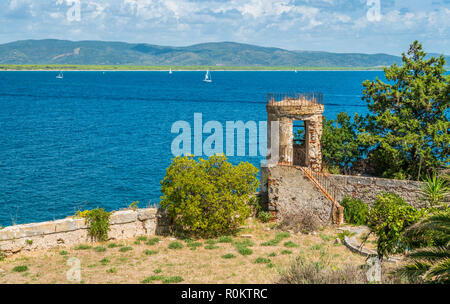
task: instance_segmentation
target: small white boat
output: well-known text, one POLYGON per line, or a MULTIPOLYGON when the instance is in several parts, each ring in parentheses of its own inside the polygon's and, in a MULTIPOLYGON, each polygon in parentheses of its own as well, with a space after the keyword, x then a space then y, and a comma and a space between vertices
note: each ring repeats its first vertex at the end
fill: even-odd
POLYGON ((172 74, 172 69, 170 67, 169 74, 172 74))
POLYGON ((211 76, 209 70, 207 70, 205 75, 205 79, 202 81, 207 82, 212 82, 211 76))
POLYGON ((63 79, 63 73, 61 72, 55 77, 58 79, 63 79))

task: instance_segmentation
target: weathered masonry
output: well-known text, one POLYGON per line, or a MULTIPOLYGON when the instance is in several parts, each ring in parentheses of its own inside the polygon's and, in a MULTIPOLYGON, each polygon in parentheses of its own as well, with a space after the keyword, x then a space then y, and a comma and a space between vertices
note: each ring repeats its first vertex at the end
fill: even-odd
POLYGON ((268 210, 281 220, 291 215, 315 215, 324 224, 334 223, 340 225, 343 221, 343 208, 338 202, 345 196, 360 198, 367 203, 371 204, 379 193, 386 192, 393 192, 398 194, 410 204, 419 207, 420 203, 419 199, 421 183, 412 181, 398 181, 371 177, 334 175, 322 173, 322 157, 321 144, 323 111, 324 113, 323 97, 321 93, 293 93, 289 94, 268 94, 267 102, 268 128, 268 164, 261 166, 261 190, 262 198, 268 210), (296 129, 295 122, 302 121, 301 129, 296 129), (278 128, 272 131, 272 122, 278 122, 278 128), (278 148, 270 145, 278 143, 278 148), (276 135, 276 139, 271 138, 276 135))

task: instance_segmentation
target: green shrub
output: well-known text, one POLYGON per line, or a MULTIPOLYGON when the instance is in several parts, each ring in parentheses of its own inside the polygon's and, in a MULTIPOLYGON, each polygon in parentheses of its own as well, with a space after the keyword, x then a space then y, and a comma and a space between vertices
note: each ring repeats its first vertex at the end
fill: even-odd
POLYGON ((393 193, 383 193, 377 197, 377 198, 369 212, 368 225, 373 233, 378 237, 377 244, 377 250, 379 257, 387 256, 392 253, 399 253, 404 251, 405 247, 403 240, 402 235, 406 227, 418 221, 422 214, 420 211, 409 205, 399 196, 393 193))
POLYGON ((90 237, 99 241, 105 241, 108 239, 108 235, 110 223, 109 224, 110 213, 105 211, 103 208, 98 208, 91 210, 78 211, 75 215, 76 218, 85 218, 88 226, 88 234, 90 237))
POLYGON ((444 178, 440 177, 436 175, 431 176, 427 176, 427 177, 424 181, 425 183, 422 189, 423 199, 428 203, 431 208, 438 205, 444 201, 449 192, 449 188, 448 183, 444 178))
POLYGON ((167 210, 177 230, 204 236, 216 236, 235 232, 250 214, 250 207, 248 202, 257 190, 259 183, 257 177, 258 169, 249 163, 241 163, 235 166, 228 162, 226 157, 222 155, 211 156, 208 160, 200 158, 197 162, 192 156, 176 157, 167 170, 164 179, 161 184, 162 199, 160 205, 162 209, 167 210))
POLYGON ((63 256, 68 254, 68 252, 64 250, 62 250, 58 253, 61 255, 63 255, 63 256))
POLYGON ((222 258, 227 259, 231 259, 237 257, 233 254, 229 253, 229 254, 222 255, 222 258))
POLYGON ((102 258, 104 259, 100 260, 100 263, 105 266, 106 265, 111 261, 107 258, 102 258))
POLYGON ((282 249, 281 254, 285 255, 292 254, 292 251, 288 250, 283 250, 282 249))
POLYGON ((202 246, 202 243, 200 242, 188 242, 187 245, 191 250, 197 250, 195 249, 202 246))
POLYGON ((257 217, 261 222, 266 223, 272 220, 273 219, 273 215, 270 212, 266 211, 262 211, 257 214, 257 217))
POLYGON ((341 205, 344 207, 344 218, 347 223, 359 225, 363 225, 367 224, 367 219, 369 211, 369 207, 362 200, 349 197, 345 197, 342 201, 341 205))
POLYGON ((147 241, 147 237, 145 236, 139 236, 137 239, 137 241, 147 241))
POLYGON ((110 243, 110 245, 109 243, 107 247, 110 248, 115 248, 120 246, 114 243, 110 243))
POLYGON ((158 253, 158 251, 152 250, 148 250, 148 249, 144 251, 144 254, 147 255, 154 255, 158 253))
POLYGON ((285 242, 284 245, 285 247, 292 248, 298 248, 299 246, 300 245, 293 243, 295 242, 289 241, 287 242, 285 242))

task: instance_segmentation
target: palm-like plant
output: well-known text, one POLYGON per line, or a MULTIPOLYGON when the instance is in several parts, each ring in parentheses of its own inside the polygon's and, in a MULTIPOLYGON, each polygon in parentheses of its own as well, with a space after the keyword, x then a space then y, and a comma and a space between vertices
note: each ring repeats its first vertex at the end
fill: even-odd
POLYGON ((447 195, 449 191, 449 187, 447 181, 435 174, 432 176, 427 176, 423 189, 422 188, 423 200, 428 202, 430 207, 434 207, 443 202, 447 195))
POLYGON ((414 262, 401 268, 397 272, 401 275, 406 277, 414 282, 445 283, 450 283, 450 209, 433 214, 407 229, 405 233, 405 237, 410 246, 417 248, 406 255, 414 262))

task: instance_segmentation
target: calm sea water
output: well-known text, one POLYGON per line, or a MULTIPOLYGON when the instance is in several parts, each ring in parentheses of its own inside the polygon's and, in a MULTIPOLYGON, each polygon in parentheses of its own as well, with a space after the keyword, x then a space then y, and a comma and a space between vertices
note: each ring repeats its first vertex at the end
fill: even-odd
MULTIPOLYGON (((179 119, 193 123, 194 113, 203 113, 203 123, 209 120, 226 121, 266 121, 266 92, 319 91, 324 93, 325 114, 326 118, 333 118, 341 111, 364 113, 368 110, 362 99, 362 81, 378 77, 384 79, 382 72, 212 72, 213 83, 203 83, 204 72, 175 72, 171 75, 165 72, 66 72, 63 79, 56 79, 56 72, 0 72, 0 222, 1 226, 63 218, 80 209, 100 207, 111 210, 127 207, 132 201, 140 200, 140 207, 159 202, 160 195, 160 182, 171 159, 171 142, 177 135, 170 132, 172 124, 179 119)), ((262 157, 231 157, 232 162, 248 161, 258 166, 262 157)))

